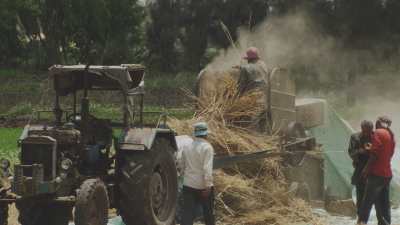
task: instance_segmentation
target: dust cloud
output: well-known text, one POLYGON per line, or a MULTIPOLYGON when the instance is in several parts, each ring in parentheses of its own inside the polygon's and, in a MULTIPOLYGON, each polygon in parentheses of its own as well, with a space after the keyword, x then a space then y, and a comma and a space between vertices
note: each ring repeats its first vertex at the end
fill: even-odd
MULTIPOLYGON (((381 115, 387 115, 393 119, 393 130, 397 138, 397 142, 400 142, 400 78, 398 72, 400 68, 396 61, 382 60, 383 50, 380 49, 379 43, 366 49, 347 49, 342 42, 323 32, 318 25, 305 11, 282 16, 272 16, 251 31, 247 28, 239 29, 239 39, 235 45, 226 50, 221 50, 218 56, 207 66, 212 69, 224 70, 244 62, 242 57, 248 47, 254 46, 259 49, 261 58, 271 68, 275 67, 288 68, 302 68, 301 71, 292 72, 298 81, 309 83, 322 84, 326 85, 316 90, 298 90, 298 96, 309 97, 319 97, 326 98, 331 105, 348 120, 357 131, 360 123, 364 119, 374 120, 381 115), (349 74, 354 74, 358 77, 353 84, 347 83, 349 74), (355 98, 354 105, 348 106, 347 101, 349 93, 355 98), (333 86, 334 88, 327 90, 323 88, 333 86), (348 92, 349 88, 353 91, 348 92)), ((400 154, 397 153, 395 163, 400 162, 400 154)))
POLYGON ((299 71, 297 70, 290 72, 298 81, 312 85, 325 84, 325 86, 311 90, 305 89, 297 91, 299 96, 325 97, 336 107, 338 112, 347 111, 345 117, 354 125, 358 125, 361 120, 365 118, 373 120, 379 115, 388 115, 393 117, 395 127, 398 120, 399 126, 396 130, 400 135, 400 115, 397 115, 400 110, 400 104, 397 103, 400 98, 400 81, 396 66, 392 66, 393 62, 387 62, 378 58, 382 54, 378 44, 367 49, 347 49, 341 41, 323 32, 317 23, 304 10, 284 16, 272 16, 251 31, 247 28, 240 28, 238 41, 229 49, 220 51, 218 56, 207 67, 211 69, 225 70, 245 62, 242 57, 249 46, 256 46, 260 52, 260 57, 270 68, 277 67, 290 69, 297 68, 303 68, 299 71), (355 98, 355 103, 352 107, 348 107, 346 98, 349 93, 355 98), (353 84, 347 83, 349 74, 355 74, 357 78, 353 84), (324 88, 334 86, 334 88, 328 90, 324 88), (350 88, 352 92, 347 92, 350 88))
POLYGON ((318 24, 306 11, 300 11, 284 16, 270 16, 262 23, 250 31, 247 27, 239 28, 239 39, 232 47, 226 50, 221 50, 218 55, 208 66, 209 69, 220 70, 225 70, 235 65, 238 65, 244 62, 242 58, 247 48, 251 46, 257 47, 260 52, 260 58, 271 68, 277 67, 289 69, 301 69, 291 74, 303 82, 323 84, 330 86, 334 85, 345 88, 345 83, 350 73, 357 74, 363 73, 372 67, 386 67, 380 60, 378 63, 376 55, 381 55, 379 46, 373 46, 369 49, 350 49, 345 47, 342 41, 324 32, 318 24))
POLYGON ((247 47, 254 46, 259 49, 261 59, 264 60, 269 67, 291 68, 295 65, 306 65, 311 68, 312 67, 314 72, 320 75, 319 79, 325 79, 324 74, 331 74, 334 70, 338 77, 345 73, 340 69, 349 67, 349 64, 355 64, 351 58, 349 53, 342 50, 339 42, 319 31, 318 27, 306 13, 297 13, 284 16, 270 17, 264 22, 256 27, 250 32, 246 27, 239 30, 239 39, 236 45, 238 47, 232 47, 227 50, 222 50, 210 65, 211 68, 226 69, 233 65, 241 64, 241 59, 247 47))

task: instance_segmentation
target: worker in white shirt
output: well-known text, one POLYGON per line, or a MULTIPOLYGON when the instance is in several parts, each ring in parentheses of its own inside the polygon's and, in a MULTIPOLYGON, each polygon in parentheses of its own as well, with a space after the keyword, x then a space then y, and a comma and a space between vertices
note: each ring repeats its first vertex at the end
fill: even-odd
POLYGON ((208 128, 207 124, 203 122, 199 122, 194 125, 194 135, 195 137, 191 147, 183 150, 182 155, 181 166, 183 174, 183 199, 184 201, 183 206, 182 225, 193 225, 195 217, 196 206, 200 205, 202 206, 204 219, 206 225, 215 225, 214 208, 214 200, 213 177, 212 173, 213 167, 214 150, 210 143, 207 140, 208 132, 208 128))

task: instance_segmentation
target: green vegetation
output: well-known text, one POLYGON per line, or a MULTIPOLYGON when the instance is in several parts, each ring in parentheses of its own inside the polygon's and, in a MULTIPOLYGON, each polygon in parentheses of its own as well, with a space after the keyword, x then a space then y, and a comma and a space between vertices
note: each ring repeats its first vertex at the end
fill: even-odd
POLYGON ((154 89, 177 89, 184 88, 189 89, 191 90, 195 85, 196 80, 197 76, 197 73, 193 72, 183 72, 175 74, 154 71, 150 71, 149 76, 145 77, 145 86, 147 91, 146 94, 151 94, 151 90, 154 89))
MULTIPOLYGON (((206 0, 154 0, 150 1, 134 0, 93 0, 89 1, 67 0, 60 2, 49 1, 3 0, 0 4, 0 53, 0 89, 7 100, 11 102, 34 102, 20 100, 25 96, 14 99, 8 97, 7 93, 27 94, 34 99, 40 92, 40 81, 45 80, 44 71, 53 64, 101 64, 142 63, 148 66, 147 87, 156 89, 181 88, 193 87, 195 75, 221 51, 229 48, 234 41, 242 49, 254 44, 261 48, 272 44, 253 41, 239 41, 239 29, 250 33, 256 31, 266 21, 273 30, 266 32, 271 35, 286 23, 304 25, 315 39, 329 42, 332 46, 316 51, 319 41, 310 46, 304 45, 289 47, 290 52, 281 54, 295 59, 289 62, 276 62, 295 74, 300 88, 311 88, 317 91, 332 88, 341 88, 353 74, 360 79, 383 63, 394 64, 389 66, 398 71, 400 24, 400 2, 396 0, 317 0, 313 1, 303 0, 228 0, 224 1, 206 0), (291 16, 300 14, 305 21, 290 20, 291 16), (310 54, 314 54, 322 61, 308 60, 310 54), (278 20, 277 29, 271 26, 278 20)), ((298 39, 308 41, 308 37, 299 35, 298 39)), ((290 29, 286 36, 298 36, 292 34, 290 29)), ((272 58, 267 49, 263 49, 272 58)))
POLYGON ((94 103, 95 104, 91 104, 90 108, 91 114, 99 118, 109 118, 113 120, 121 120, 121 118, 123 118, 121 107, 120 107, 113 105, 102 104, 94 103))
POLYGON ((17 141, 21 134, 22 130, 22 128, 0 128, 0 158, 7 158, 14 162, 18 159, 18 155, 17 150, 18 149, 17 145, 17 141))
POLYGON ((142 48, 143 38, 143 29, 142 25, 145 18, 143 6, 136 0, 94 0, 90 1, 70 0, 61 2, 45 1, 5 0, 0 2, 0 31, 1 29, 0 40, 3 43, 0 48, 3 53, 0 57, 0 64, 17 64, 37 68, 46 68, 52 64, 84 62, 103 64, 111 64, 127 59, 138 58, 143 52, 142 48))
POLYGON ((31 103, 20 103, 9 109, 5 116, 9 118, 15 118, 19 116, 25 116, 30 115, 33 113, 33 109, 31 103))
POLYGON ((9 78, 14 78, 16 77, 18 73, 17 74, 17 70, 9 68, 7 69, 3 68, 1 69, 0 70, 0 79, 9 78))
MULTIPOLYGON (((0 106, 0 117, 14 118, 21 116, 30 115, 33 111, 41 109, 47 109, 51 110, 53 98, 51 93, 49 92, 50 84, 47 80, 47 75, 46 71, 41 72, 38 76, 34 76, 34 73, 26 71, 9 69, 2 69, 0 73, 0 90, 3 90, 0 94, 0 102, 3 102, 0 106)), ((151 99, 163 99, 172 90, 176 93, 183 89, 191 90, 195 86, 196 77, 196 73, 179 73, 175 74, 153 71, 149 71, 145 78, 146 95, 151 99)), ((100 115, 108 115, 114 118, 119 116, 120 112, 118 104, 108 104, 105 102, 115 102, 115 97, 106 95, 110 93, 94 93, 93 96, 95 98, 92 105, 92 110, 100 115), (107 98, 103 99, 105 95, 107 98)), ((156 108, 156 112, 161 110, 157 103, 145 102, 146 107, 149 107, 148 111, 154 110, 151 108, 156 108)), ((172 107, 182 107, 184 103, 179 103, 179 99, 177 99, 177 104, 172 107)), ((72 101, 70 96, 62 100, 72 101)), ((42 113, 43 116, 48 117, 49 115, 42 113)))
POLYGON ((162 0, 143 1, 139 0, 93 0, 89 1, 73 0, 65 0, 61 2, 50 1, 2 0, 0 4, 0 40, 1 44, 0 66, 10 67, 15 65, 37 69, 46 69, 49 65, 56 64, 86 63, 95 64, 136 63, 145 63, 154 69, 158 69, 164 72, 170 72, 186 70, 197 71, 210 61, 209 49, 226 49, 232 45, 226 33, 228 31, 233 42, 238 40, 240 27, 252 31, 262 22, 300 12, 307 15, 324 36, 320 37, 337 39, 350 50, 365 50, 367 54, 388 60, 399 55, 399 16, 400 4, 398 0, 313 0, 249 0, 245 1, 235 0, 216 1, 212 0, 162 0))
MULTIPOLYGON (((161 114, 165 114, 169 116, 181 119, 191 118, 193 115, 193 111, 189 108, 164 108, 156 106, 144 106, 144 117, 151 121, 151 118, 156 121, 161 114)), ((121 106, 108 104, 93 103, 90 108, 91 114, 99 118, 108 118, 114 121, 120 121, 123 117, 121 106)), ((37 118, 37 112, 32 110, 33 109, 30 103, 24 104, 19 104, 13 107, 7 112, 3 114, 0 114, 0 116, 4 117, 7 119, 13 119, 19 117, 26 117, 34 115, 34 118, 37 118)), ((40 112, 40 119, 52 119, 53 117, 52 112, 40 112)))
POLYGON ((21 70, 19 70, 8 68, 3 68, 1 69, 0 70, 0 87, 2 91, 2 93, 9 93, 7 92, 16 93, 36 93, 39 91, 41 84, 41 79, 37 79, 39 78, 33 73, 25 72, 21 70))
MULTIPOLYGON (((157 106, 144 106, 144 114, 143 116, 145 124, 153 124, 158 121, 161 115, 163 114, 180 119, 185 119, 193 117, 193 110, 186 108, 164 108, 157 106)), ((123 117, 121 108, 117 105, 97 104, 92 104, 91 109, 92 114, 99 118, 108 118, 114 121, 120 121, 123 117)))

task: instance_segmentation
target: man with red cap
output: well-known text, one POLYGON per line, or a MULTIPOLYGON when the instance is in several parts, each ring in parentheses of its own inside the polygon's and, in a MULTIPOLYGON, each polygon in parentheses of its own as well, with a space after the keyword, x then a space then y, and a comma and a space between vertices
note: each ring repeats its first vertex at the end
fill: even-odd
POLYGON ((246 51, 246 55, 242 58, 247 59, 248 63, 240 67, 240 72, 239 83, 240 93, 243 93, 247 91, 252 90, 256 88, 264 87, 266 83, 266 79, 269 72, 265 64, 259 57, 259 53, 258 49, 254 47, 251 47, 246 51))
POLYGON ((243 58, 247 60, 248 63, 240 66, 240 74, 238 82, 239 93, 242 95, 246 92, 251 91, 255 91, 259 90, 263 93, 262 97, 258 99, 259 104, 263 105, 265 110, 256 118, 251 119, 255 122, 256 129, 261 132, 264 132, 266 129, 267 115, 266 110, 267 112, 267 82, 266 82, 269 72, 269 71, 265 64, 259 57, 259 53, 258 49, 254 47, 250 47, 246 52, 246 54, 243 58))

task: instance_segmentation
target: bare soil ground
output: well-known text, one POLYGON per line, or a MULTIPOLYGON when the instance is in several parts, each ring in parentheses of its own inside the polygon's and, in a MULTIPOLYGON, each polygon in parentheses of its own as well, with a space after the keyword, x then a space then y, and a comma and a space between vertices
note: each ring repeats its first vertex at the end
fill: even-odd
MULTIPOLYGON (((18 223, 18 210, 16 209, 14 204, 13 204, 10 206, 9 213, 8 225, 20 225, 20 223, 18 223)), ((109 210, 109 217, 112 218, 117 216, 117 214, 115 210, 109 210)))

